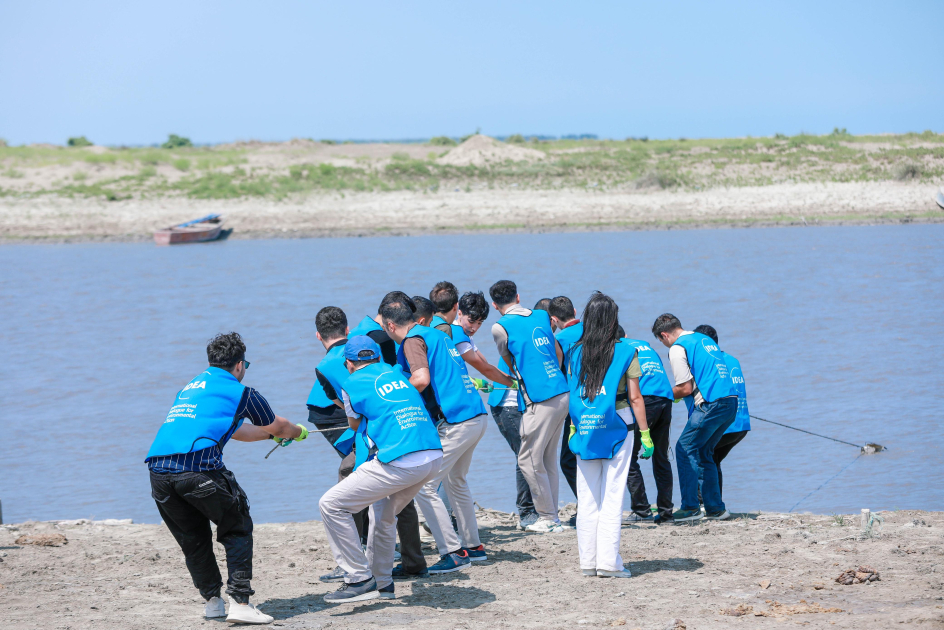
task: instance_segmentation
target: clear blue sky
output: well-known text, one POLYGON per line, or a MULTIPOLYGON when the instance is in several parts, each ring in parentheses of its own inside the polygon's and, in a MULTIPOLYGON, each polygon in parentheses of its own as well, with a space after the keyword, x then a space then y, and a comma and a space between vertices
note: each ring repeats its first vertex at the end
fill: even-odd
POLYGON ((96 0, 57 2, 0 0, 0 136, 12 143, 64 142, 69 135, 86 135, 99 144, 146 144, 162 141, 170 131, 203 143, 241 139, 286 140, 293 137, 394 139, 466 134, 479 127, 489 135, 595 133, 603 137, 709 137, 829 132, 836 125, 855 133, 944 130, 944 1, 826 2, 472 2, 107 2, 96 0))

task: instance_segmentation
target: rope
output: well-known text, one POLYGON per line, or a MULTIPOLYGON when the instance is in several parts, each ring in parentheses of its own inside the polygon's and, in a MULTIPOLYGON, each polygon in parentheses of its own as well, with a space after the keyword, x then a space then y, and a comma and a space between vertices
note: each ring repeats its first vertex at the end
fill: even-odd
POLYGON ((814 490, 808 494, 795 504, 788 512, 792 512, 803 502, 808 498, 820 490, 846 470, 860 458, 864 453, 860 453, 856 458, 846 465, 838 472, 814 490))
POLYGON ((750 414, 750 418, 794 430, 830 440, 839 443, 853 446, 861 449, 861 445, 856 444, 816 433, 781 423, 768 420, 750 414))

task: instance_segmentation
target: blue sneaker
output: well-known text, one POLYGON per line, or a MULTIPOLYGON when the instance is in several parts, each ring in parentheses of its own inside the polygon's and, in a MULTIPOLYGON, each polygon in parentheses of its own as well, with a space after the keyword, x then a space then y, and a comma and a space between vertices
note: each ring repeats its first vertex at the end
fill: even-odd
POLYGON ((456 552, 441 556, 440 561, 428 568, 429 574, 443 574, 460 571, 462 567, 471 565, 471 560, 465 552, 460 550, 460 552, 456 552))
POLYGON ((393 583, 392 583, 378 590, 381 599, 395 599, 395 588, 393 583))
POLYGON ((480 545, 474 548, 467 548, 463 547, 462 550, 465 551, 472 563, 473 562, 478 562, 487 561, 487 555, 483 545, 480 545))
POLYGON ((527 514, 519 517, 518 529, 524 531, 530 525, 531 525, 537 521, 539 517, 536 512, 531 512, 527 514))
POLYGON ((699 521, 704 517, 700 509, 696 510, 688 510, 678 509, 673 514, 673 524, 677 525, 682 524, 694 523, 699 521))

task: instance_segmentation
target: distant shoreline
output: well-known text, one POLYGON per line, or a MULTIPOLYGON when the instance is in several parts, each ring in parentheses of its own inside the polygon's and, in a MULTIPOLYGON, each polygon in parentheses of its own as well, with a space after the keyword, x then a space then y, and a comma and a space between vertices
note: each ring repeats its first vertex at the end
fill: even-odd
POLYGON ((934 184, 891 182, 848 182, 787 184, 702 190, 510 190, 484 189, 433 192, 404 191, 314 194, 294 200, 247 199, 233 200, 197 200, 185 198, 139 199, 108 202, 97 199, 48 197, 26 199, 0 198, 0 244, 25 243, 128 242, 151 241, 154 230, 213 213, 222 214, 231 239, 308 238, 604 231, 632 231, 840 225, 875 225, 944 222, 944 212, 934 203, 934 184))

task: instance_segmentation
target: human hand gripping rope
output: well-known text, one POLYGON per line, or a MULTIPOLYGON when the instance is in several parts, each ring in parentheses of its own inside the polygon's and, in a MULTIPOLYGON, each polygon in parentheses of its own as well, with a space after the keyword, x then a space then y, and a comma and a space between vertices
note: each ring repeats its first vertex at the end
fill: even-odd
MULTIPOLYGON (((280 438, 273 435, 268 438, 276 441, 276 446, 271 449, 267 454, 264 459, 268 459, 268 457, 280 447, 284 447, 290 445, 292 442, 301 441, 307 438, 309 430, 299 423, 295 425, 300 428, 301 431, 298 437, 294 438, 280 438)), ((314 432, 322 432, 327 430, 321 430, 313 429, 314 432)))

